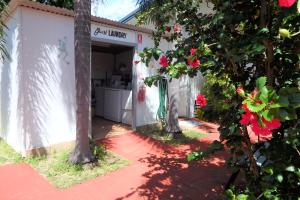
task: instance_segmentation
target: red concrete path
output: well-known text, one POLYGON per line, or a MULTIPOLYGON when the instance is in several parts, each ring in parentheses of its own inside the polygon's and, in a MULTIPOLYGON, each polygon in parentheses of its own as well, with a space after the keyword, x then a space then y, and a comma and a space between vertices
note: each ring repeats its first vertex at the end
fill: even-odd
POLYGON ((109 149, 126 158, 131 160, 132 164, 119 170, 70 188, 65 190, 60 190, 56 189, 52 186, 32 168, 27 164, 7 165, 0 167, 0 200, 64 200, 124 200, 130 199, 134 200, 145 199, 182 199, 186 200, 191 199, 199 200, 204 199, 218 199, 218 195, 222 194, 222 190, 221 185, 225 183, 229 174, 224 165, 224 155, 216 155, 215 157, 198 164, 188 165, 185 158, 186 153, 197 146, 204 148, 213 140, 217 138, 215 126, 210 124, 206 124, 200 128, 204 133, 206 128, 212 130, 208 137, 195 142, 190 145, 184 145, 179 147, 175 147, 163 144, 150 138, 133 133, 126 134, 105 139, 100 143, 105 143, 109 149))

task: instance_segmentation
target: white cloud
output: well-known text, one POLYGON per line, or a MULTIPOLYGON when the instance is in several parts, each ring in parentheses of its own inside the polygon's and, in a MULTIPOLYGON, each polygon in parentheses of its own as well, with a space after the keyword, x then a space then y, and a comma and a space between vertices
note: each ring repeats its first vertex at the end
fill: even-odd
POLYGON ((95 0, 94 1, 99 3, 94 3, 92 7, 92 14, 101 17, 107 18, 113 20, 119 20, 121 19, 133 11, 139 6, 136 4, 137 0, 104 0, 104 3, 101 3, 101 0, 95 0))

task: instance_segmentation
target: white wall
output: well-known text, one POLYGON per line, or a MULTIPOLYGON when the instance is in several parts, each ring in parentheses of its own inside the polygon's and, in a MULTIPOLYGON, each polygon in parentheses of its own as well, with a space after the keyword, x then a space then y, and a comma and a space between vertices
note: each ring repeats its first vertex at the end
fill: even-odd
MULTIPOLYGON (((75 91, 74 44, 74 20, 70 17, 53 14, 46 12, 34 10, 30 8, 21 7, 13 14, 13 18, 6 23, 9 28, 7 39, 8 50, 12 57, 12 61, 7 61, 1 65, 0 70, 1 88, 0 86, 1 102, 1 137, 3 138, 18 151, 24 154, 28 150, 60 143, 71 141, 75 140, 76 123, 75 110, 76 106, 75 91)), ((156 122, 156 114, 159 102, 158 99, 158 90, 156 87, 146 88, 146 98, 145 102, 136 103, 137 114, 136 119, 136 125, 139 126, 156 122)), ((148 68, 141 63, 132 67, 137 76, 135 83, 139 86, 143 84, 143 78, 157 73, 155 67, 148 68)), ((135 60, 138 60, 138 52, 142 51, 145 47, 149 47, 153 46, 153 42, 148 34, 143 34, 143 43, 138 45, 135 54, 135 60)), ((163 46, 165 50, 170 47, 166 42, 163 46)), ((127 30, 135 34, 137 44, 137 33, 127 30)), ((129 57, 130 56, 124 54, 119 57, 129 57)), ((137 95, 137 87, 135 93, 137 95)), ((138 96, 134 96, 135 100, 138 96)))
POLYGON ((23 128, 25 135, 26 150, 42 147, 46 147, 55 144, 75 140, 75 120, 75 82, 74 59, 74 22, 72 18, 39 11, 28 8, 21 8, 22 14, 23 55, 22 86, 19 93, 22 97, 21 111, 19 114, 23 116, 23 128))
POLYGON ((93 79, 105 79, 106 77, 106 71, 109 79, 110 78, 112 74, 114 67, 114 56, 113 54, 97 52, 92 52, 92 73, 91 75, 93 79))
MULTIPOLYGON (((159 96, 158 87, 153 86, 151 87, 146 87, 146 93, 144 102, 137 102, 136 107, 137 105, 137 118, 136 125, 141 126, 157 122, 157 112, 159 105, 159 96)), ((150 63, 150 65, 148 68, 144 63, 140 62, 138 65, 134 65, 134 70, 136 70, 137 80, 136 78, 137 90, 137 94, 140 86, 144 86, 144 78, 157 74, 157 69, 159 66, 158 62, 153 59, 150 63)), ((143 43, 138 45, 137 52, 135 53, 134 60, 140 60, 140 58, 137 53, 140 52, 146 47, 153 47, 154 43, 150 35, 146 34, 142 34, 143 36, 143 43)), ((172 44, 167 43, 166 41, 161 41, 160 48, 164 51, 171 48, 172 44)))
POLYGON ((24 143, 24 138, 22 132, 22 117, 19 113, 21 108, 19 106, 20 101, 19 88, 21 84, 20 81, 20 70, 22 66, 22 62, 21 25, 21 13, 19 8, 10 16, 6 22, 7 29, 5 31, 6 50, 10 56, 10 59, 1 60, 0 65, 0 93, 1 97, 0 104, 0 137, 13 147, 17 152, 23 152, 25 148, 24 143))
POLYGON ((186 117, 190 118, 194 117, 194 105, 196 97, 198 93, 201 93, 201 89, 203 84, 203 77, 201 73, 199 72, 196 77, 191 78, 186 75, 181 77, 180 79, 179 86, 179 106, 178 110, 180 118, 181 117, 186 117))

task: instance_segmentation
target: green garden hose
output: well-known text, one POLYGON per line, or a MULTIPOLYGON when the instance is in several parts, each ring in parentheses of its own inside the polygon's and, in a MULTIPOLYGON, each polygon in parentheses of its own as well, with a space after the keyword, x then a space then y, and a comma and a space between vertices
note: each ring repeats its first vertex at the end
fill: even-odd
POLYGON ((157 112, 157 116, 159 120, 164 121, 165 121, 166 117, 166 100, 167 84, 167 80, 165 79, 160 79, 159 82, 159 107, 157 112))

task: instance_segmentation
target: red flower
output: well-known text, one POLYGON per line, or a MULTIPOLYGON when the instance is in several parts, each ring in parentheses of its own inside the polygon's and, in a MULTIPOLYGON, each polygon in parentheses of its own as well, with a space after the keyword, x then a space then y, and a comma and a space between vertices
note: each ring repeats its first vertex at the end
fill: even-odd
POLYGON ((272 130, 274 129, 278 129, 281 125, 281 122, 277 119, 275 118, 270 121, 266 121, 268 120, 263 119, 263 121, 266 127, 272 130))
POLYGON ((297 0, 278 0, 278 5, 281 7, 286 7, 287 8, 292 6, 297 0))
POLYGON ((242 119, 240 121, 241 124, 244 125, 249 125, 247 124, 252 123, 256 121, 257 121, 257 117, 255 113, 250 112, 250 111, 245 104, 242 106, 245 111, 245 112, 246 113, 242 114, 242 119))
POLYGON ((135 66, 136 65, 140 63, 140 61, 134 61, 135 66))
POLYGON ((236 90, 237 93, 239 94, 244 91, 244 90, 243 86, 239 86, 236 90))
POLYGON ((198 94, 196 100, 196 105, 199 105, 201 108, 206 106, 207 102, 205 96, 202 94, 198 94))
POLYGON ((166 56, 164 55, 162 55, 159 62, 160 65, 165 68, 168 67, 168 60, 166 56))
POLYGON ((243 103, 242 108, 243 109, 247 112, 251 112, 250 111, 245 103, 244 105, 243 103))
POLYGON ((174 24, 174 32, 176 33, 180 33, 181 32, 181 28, 180 25, 176 24, 174 24))
POLYGON ((170 32, 171 31, 171 27, 169 26, 168 25, 165 29, 166 32, 170 32))
POLYGON ((261 127, 261 125, 257 122, 259 121, 254 121, 254 122, 250 124, 250 126, 252 130, 255 134, 256 135, 267 136, 271 134, 272 134, 272 132, 269 128, 265 127, 261 127))
POLYGON ((190 60, 187 60, 188 65, 190 65, 193 69, 198 67, 201 63, 200 62, 197 58, 193 58, 195 59, 191 62, 190 60))
POLYGON ((195 48, 191 48, 190 51, 190 55, 194 55, 196 53, 197 49, 195 48))
POLYGON ((250 125, 250 126, 252 130, 255 134, 256 135, 268 136, 268 135, 272 134, 272 130, 277 129, 281 126, 281 122, 277 119, 275 118, 270 121, 268 121, 263 118, 262 120, 262 124, 259 123, 258 120, 257 114, 252 112, 246 107, 248 106, 244 104, 242 107, 245 111, 245 112, 246 113, 242 114, 242 118, 239 122, 243 125, 250 125))

